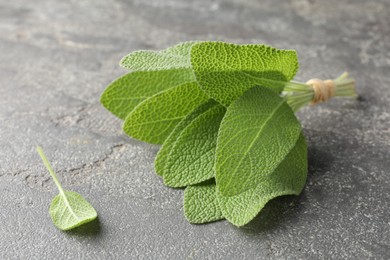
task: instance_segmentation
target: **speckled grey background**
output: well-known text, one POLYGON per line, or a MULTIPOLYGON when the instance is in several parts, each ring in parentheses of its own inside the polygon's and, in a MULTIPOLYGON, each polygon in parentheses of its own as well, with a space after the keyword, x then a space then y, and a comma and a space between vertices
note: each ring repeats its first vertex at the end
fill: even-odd
POLYGON ((74 0, 68 1, 38 0, 0 0, 0 259, 332 259, 390 259, 390 253, 390 77, 390 1, 341 0, 298 0, 294 1, 216 0, 185 1, 181 0, 115 1, 74 0), (309 144, 309 176, 305 190, 300 196, 279 198, 271 202, 251 224, 239 229, 224 221, 206 225, 190 225, 182 215, 182 191, 166 188, 154 173, 153 162, 158 147, 132 140, 121 132, 121 122, 101 107, 98 101, 100 94, 109 82, 125 72, 118 65, 120 58, 131 51, 141 49, 161 49, 185 40, 221 40, 239 43, 266 43, 281 48, 292 48, 298 50, 301 68, 296 79, 303 80, 313 77, 335 77, 347 70, 355 77, 361 98, 357 101, 335 100, 314 108, 306 108, 299 113, 309 144), (42 145, 65 186, 84 195, 99 212, 99 221, 65 234, 54 227, 47 212, 51 199, 58 192, 35 151, 36 144, 42 145))

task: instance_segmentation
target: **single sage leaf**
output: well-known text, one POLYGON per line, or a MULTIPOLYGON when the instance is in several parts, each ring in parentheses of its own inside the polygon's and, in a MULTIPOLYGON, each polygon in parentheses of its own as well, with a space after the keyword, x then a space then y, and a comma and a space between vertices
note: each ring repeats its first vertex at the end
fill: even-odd
POLYGON ((257 45, 253 44, 247 45, 240 45, 221 42, 200 42, 192 46, 191 51, 191 63, 197 80, 201 88, 212 98, 224 105, 228 105, 243 94, 247 90, 257 85, 271 88, 278 93, 282 91, 285 84, 293 78, 298 68, 298 63, 296 51, 291 50, 280 50, 264 45, 257 45))
POLYGON ((135 71, 166 70, 176 69, 191 68, 190 53, 191 47, 198 42, 185 42, 174 46, 161 51, 151 51, 147 50, 137 51, 131 53, 126 56, 121 60, 120 65, 125 68, 135 71))
POLYGON ((267 202, 276 197, 284 195, 296 195, 300 194, 305 184, 307 175, 307 149, 305 140, 303 134, 300 134, 300 136, 294 147, 274 171, 271 175, 260 175, 259 178, 260 182, 257 186, 237 195, 228 197, 224 196, 217 190, 217 195, 220 207, 224 217, 231 223, 237 226, 243 226, 252 220, 261 210, 267 202))
POLYGON ((184 187, 190 185, 196 184, 215 177, 214 165, 215 151, 217 140, 217 136, 221 121, 226 111, 225 107, 214 101, 214 105, 207 110, 200 114, 184 129, 177 138, 174 145, 171 149, 166 164, 165 171, 163 175, 165 185, 172 187, 184 187))
POLYGON ((204 223, 211 222, 224 219, 217 200, 216 194, 215 183, 213 179, 206 182, 191 186, 189 186, 185 189, 184 196, 184 213, 185 217, 190 223, 199 224, 204 223))
POLYGON ((140 103, 146 99, 156 94, 173 87, 181 85, 185 83, 194 81, 193 73, 191 69, 175 69, 177 70, 155 71, 138 71, 127 74, 113 81, 105 90, 101 96, 100 101, 105 108, 121 119, 125 119, 128 114, 140 103))
POLYGON ((97 214, 94 208, 79 194, 75 192, 65 190, 55 197, 52 202, 49 211, 51 217, 53 222, 59 229, 64 230, 69 230, 96 219, 97 214))
POLYGON ((123 127, 125 133, 134 138, 146 142, 156 144, 162 144, 179 122, 189 113, 201 104, 208 100, 208 98, 198 86, 196 83, 187 83, 159 93, 141 102, 126 118, 123 127))
POLYGON ((67 191, 63 189, 55 173, 45 155, 41 147, 37 147, 37 151, 41 157, 45 165, 57 187, 59 191, 59 193, 53 200, 49 209, 49 213, 53 222, 55 226, 62 230, 69 230, 91 221, 97 218, 97 213, 93 207, 79 194, 75 192, 71 191, 67 191))
POLYGON ((259 184, 263 177, 272 174, 278 166, 295 146, 301 131, 301 126, 293 112, 284 99, 270 89, 263 87, 254 87, 246 92, 229 106, 220 128, 217 142, 216 155, 216 181, 219 191, 224 196, 233 196, 255 187, 259 184))
POLYGON ((156 157, 155 162, 155 171, 159 176, 163 176, 166 168, 166 164, 168 160, 169 154, 172 148, 175 144, 181 132, 197 117, 201 114, 206 111, 211 107, 215 105, 215 101, 211 100, 208 100, 195 109, 179 122, 174 129, 166 139, 163 144, 156 157))

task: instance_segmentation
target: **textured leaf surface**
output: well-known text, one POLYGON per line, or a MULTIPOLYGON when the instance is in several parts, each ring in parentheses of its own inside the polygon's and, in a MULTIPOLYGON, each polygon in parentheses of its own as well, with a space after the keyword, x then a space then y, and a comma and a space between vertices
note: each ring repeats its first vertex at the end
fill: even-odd
POLYGON ((280 50, 264 45, 241 45, 219 42, 201 42, 194 45, 191 49, 191 63, 197 80, 203 90, 212 98, 225 105, 228 105, 240 96, 247 90, 254 86, 259 85, 271 88, 279 93, 283 89, 285 82, 290 81, 294 76, 298 68, 298 62, 296 52, 291 50, 280 50))
POLYGON ((155 161, 155 171, 159 176, 163 176, 165 171, 167 161, 170 153, 182 131, 197 117, 201 114, 209 109, 209 108, 214 106, 216 102, 212 100, 209 100, 198 107, 190 113, 178 123, 174 129, 164 142, 163 145, 157 155, 155 161))
POLYGON ((185 83, 194 81, 193 73, 191 69, 176 69, 178 70, 155 71, 138 71, 127 74, 117 79, 110 84, 103 93, 100 100, 104 107, 118 117, 124 120, 128 114, 140 103, 146 99, 158 93, 173 87, 181 85, 185 83))
POLYGON ((189 186, 185 189, 184 196, 184 214, 187 220, 191 223, 198 224, 210 222, 219 220, 224 219, 217 200, 216 193, 215 184, 214 180, 209 180, 209 181, 199 184, 193 186, 189 186))
POLYGON ((255 187, 259 184, 263 177, 272 174, 278 166, 284 159, 295 145, 301 132, 301 127, 293 112, 284 99, 270 89, 263 87, 255 87, 249 90, 229 106, 220 127, 216 152, 216 181, 219 191, 224 196, 233 196, 255 187))
POLYGON ((180 86, 166 90, 151 97, 140 103, 126 118, 123 128, 128 135, 136 139, 146 142, 156 144, 162 144, 164 141, 179 122, 189 113, 201 104, 208 100, 208 97, 201 91, 196 83, 187 83, 180 86))
POLYGON ((165 70, 191 68, 190 55, 190 51, 192 46, 198 42, 185 42, 180 44, 179 44, 161 51, 147 51, 149 50, 138 51, 131 53, 126 56, 121 60, 120 65, 125 68, 135 71, 165 70))
POLYGON ((93 207, 79 194, 75 192, 62 190, 63 189, 54 171, 44 153, 42 148, 38 146, 37 151, 41 158, 45 166, 49 172, 60 193, 53 200, 50 207, 49 212, 53 222, 59 229, 64 230, 68 230, 79 226, 85 223, 89 222, 93 220, 97 217, 97 213, 93 207))
POLYGON ((214 166, 215 152, 219 127, 226 110, 225 107, 214 101, 214 104, 207 110, 200 114, 181 132, 169 154, 164 173, 163 174, 165 185, 172 187, 183 187, 199 183, 212 178, 215 176, 214 166))
POLYGON ((307 174, 307 154, 306 143, 303 135, 301 134, 297 142, 292 150, 283 160, 272 174, 265 176, 261 175, 259 184, 256 187, 234 196, 227 197, 222 195, 217 190, 217 193, 219 204, 224 216, 228 221, 237 226, 243 226, 252 220, 261 210, 268 201, 276 197, 283 195, 299 195, 305 185, 307 174))
POLYGON ((53 222, 59 229, 64 230, 68 230, 79 226, 85 223, 89 222, 97 218, 97 213, 93 207, 79 194, 75 192, 69 191, 62 192, 54 198, 50 207, 49 212, 53 222))

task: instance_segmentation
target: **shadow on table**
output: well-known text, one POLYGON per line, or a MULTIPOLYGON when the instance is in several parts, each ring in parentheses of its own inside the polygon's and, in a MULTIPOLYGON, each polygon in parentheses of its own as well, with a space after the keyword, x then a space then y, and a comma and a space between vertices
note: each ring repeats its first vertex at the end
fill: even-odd
POLYGON ((101 235, 101 229, 102 231, 101 224, 99 218, 96 218, 96 219, 90 222, 73 229, 66 232, 67 234, 71 236, 86 237, 97 237, 101 235))
MULTIPOLYGON (((274 199, 267 203, 258 216, 249 223, 240 229, 243 232, 249 234, 256 234, 265 232, 269 232, 278 228, 285 222, 293 223, 297 222, 302 210, 305 208, 306 193, 305 188, 299 196, 282 196, 274 199)), ((334 159, 331 155, 316 148, 308 146, 308 164, 309 166, 306 186, 310 185, 315 177, 315 175, 321 174, 325 174, 330 168, 334 159)), ((322 196, 322 192, 317 186, 315 190, 318 196, 322 196)))

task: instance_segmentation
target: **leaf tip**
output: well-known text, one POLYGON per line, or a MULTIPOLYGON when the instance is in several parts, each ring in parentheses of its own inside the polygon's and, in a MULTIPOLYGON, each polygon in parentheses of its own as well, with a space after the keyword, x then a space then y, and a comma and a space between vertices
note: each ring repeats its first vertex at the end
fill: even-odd
POLYGON ((119 66, 126 69, 129 69, 127 63, 128 65, 129 56, 132 54, 127 54, 129 55, 124 55, 126 56, 122 57, 119 63, 119 66))

